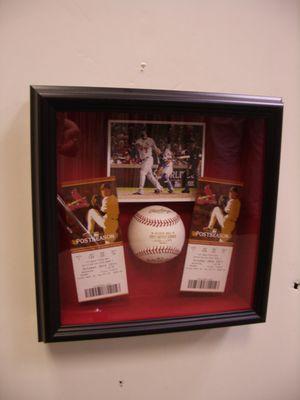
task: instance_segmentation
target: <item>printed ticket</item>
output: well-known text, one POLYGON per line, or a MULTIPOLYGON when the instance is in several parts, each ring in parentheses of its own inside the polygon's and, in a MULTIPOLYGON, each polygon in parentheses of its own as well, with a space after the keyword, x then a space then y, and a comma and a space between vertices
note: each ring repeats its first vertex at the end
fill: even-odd
POLYGON ((83 302, 128 294, 128 289, 123 245, 119 222, 119 207, 114 176, 89 180, 63 183, 61 192, 57 197, 59 206, 63 211, 65 227, 70 237, 71 245, 71 254, 77 291, 78 301, 83 302))
POLYGON ((189 242, 188 246, 187 253, 181 287, 181 291, 190 291, 223 292, 225 288, 227 276, 231 259, 233 246, 221 246, 194 244, 189 242))
POLYGON ((205 178, 200 178, 193 212, 192 223, 190 232, 186 257, 180 290, 191 292, 224 292, 231 262, 234 245, 234 240, 241 207, 241 194, 243 183, 237 182, 205 178))
POLYGON ((96 250, 79 252, 72 253, 72 258, 79 302, 104 298, 113 297, 117 295, 128 293, 128 289, 125 271, 125 264, 123 246, 121 245, 105 247, 96 250))

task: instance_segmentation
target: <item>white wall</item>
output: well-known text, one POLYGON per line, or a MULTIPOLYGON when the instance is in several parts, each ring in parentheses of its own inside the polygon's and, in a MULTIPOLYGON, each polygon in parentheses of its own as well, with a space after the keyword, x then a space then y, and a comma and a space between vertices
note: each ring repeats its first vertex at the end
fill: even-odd
POLYGON ((29 399, 60 400, 73 399, 161 399, 260 400, 295 400, 300 398, 300 291, 293 290, 291 282, 300 277, 298 253, 299 248, 300 138, 300 2, 295 0, 177 0, 44 0, 0 0, 0 179, 1 185, 0 208, 0 272, 0 399, 29 399), (36 342, 36 328, 31 213, 29 114, 29 84, 80 85, 210 91, 283 96, 285 105, 281 173, 275 244, 267 324, 141 337, 63 343, 47 345, 36 342), (147 64, 145 71, 140 73, 140 64, 144 60, 147 64), (120 388, 119 379, 125 383, 120 388))

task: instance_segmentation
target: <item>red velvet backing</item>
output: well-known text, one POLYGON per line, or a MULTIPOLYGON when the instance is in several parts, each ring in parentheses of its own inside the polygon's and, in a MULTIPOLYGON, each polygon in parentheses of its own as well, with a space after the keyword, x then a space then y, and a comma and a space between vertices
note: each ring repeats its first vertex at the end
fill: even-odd
MULTIPOLYGON (((57 161, 58 191, 62 182, 67 181, 106 176, 107 142, 107 119, 144 119, 206 122, 205 155, 205 176, 244 182, 241 213, 238 224, 234 250, 225 293, 217 294, 182 294, 179 290, 186 251, 186 244, 180 256, 167 263, 156 265, 147 264, 139 260, 132 254, 127 242, 127 228, 130 220, 135 212, 150 203, 136 203, 120 204, 120 225, 123 233, 129 290, 129 295, 112 299, 78 304, 69 248, 69 240, 62 222, 58 220, 60 293, 61 299, 61 319, 63 325, 130 321, 142 319, 174 317, 250 309, 252 304, 254 286, 255 282, 263 187, 263 173, 265 133, 265 125, 263 120, 232 117, 214 117, 204 118, 195 114, 183 115, 176 113, 168 115, 138 113, 124 114, 117 113, 111 114, 100 112, 74 112, 63 115, 78 126, 79 147, 76 152, 65 155, 58 152, 57 161)), ((193 207, 193 203, 162 203, 180 213, 188 234, 191 221, 193 207)), ((58 125, 57 133, 59 142, 64 140, 62 131, 58 125)))

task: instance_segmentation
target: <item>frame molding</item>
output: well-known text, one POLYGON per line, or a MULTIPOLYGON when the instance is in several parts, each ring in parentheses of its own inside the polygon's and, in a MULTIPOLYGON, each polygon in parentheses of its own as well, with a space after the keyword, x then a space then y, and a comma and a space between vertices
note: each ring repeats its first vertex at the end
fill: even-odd
POLYGON ((31 86, 31 144, 32 166, 32 194, 36 290, 39 341, 50 342, 159 333, 264 322, 266 318, 268 294, 271 268, 278 186, 283 105, 281 98, 228 94, 136 89, 101 88, 52 86, 31 86), (169 107, 183 111, 196 109, 207 115, 215 114, 222 115, 228 114, 263 117, 267 120, 267 132, 265 158, 265 172, 261 227, 258 253, 257 272, 253 310, 200 315, 190 317, 144 320, 135 322, 61 326, 60 319, 60 300, 58 278, 58 267, 56 225, 56 137, 56 123, 55 116, 57 111, 74 110, 91 110, 99 108, 100 104, 102 108, 119 107, 126 105, 126 109, 131 109, 137 106, 141 109, 152 107, 169 107))

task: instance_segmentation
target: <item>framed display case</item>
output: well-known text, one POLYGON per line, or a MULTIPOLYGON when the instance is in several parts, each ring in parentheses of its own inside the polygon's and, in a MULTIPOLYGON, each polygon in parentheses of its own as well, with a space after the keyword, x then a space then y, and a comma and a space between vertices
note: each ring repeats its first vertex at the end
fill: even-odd
POLYGON ((105 88, 41 86, 31 86, 32 185, 36 289, 39 341, 48 342, 148 334, 264 322, 266 317, 276 211, 283 106, 280 98, 173 91, 105 88))

